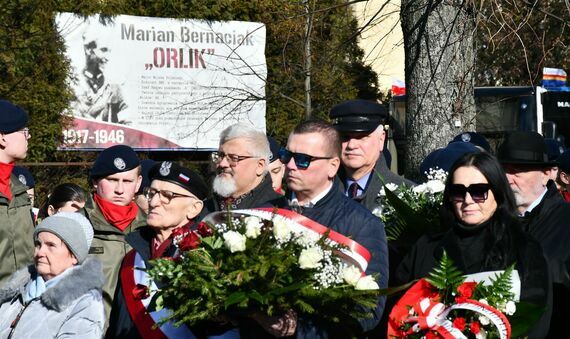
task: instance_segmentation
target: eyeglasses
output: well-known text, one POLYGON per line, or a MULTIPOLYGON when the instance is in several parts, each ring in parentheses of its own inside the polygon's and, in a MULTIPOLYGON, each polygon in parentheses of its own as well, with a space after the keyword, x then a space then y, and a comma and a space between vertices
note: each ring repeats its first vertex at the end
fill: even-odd
POLYGON ((153 188, 149 187, 145 187, 147 188, 144 188, 143 192, 146 198, 150 201, 157 193, 159 196, 160 202, 164 204, 168 204, 170 203, 172 199, 182 197, 193 198, 198 199, 194 196, 181 194, 166 190, 157 190, 153 188))
POLYGON ((253 156, 242 156, 233 154, 229 154, 222 152, 215 151, 211 153, 211 158, 214 163, 217 164, 223 161, 225 157, 231 165, 235 165, 241 161, 244 160, 252 158, 257 158, 253 156))
POLYGON ((466 193, 469 193, 473 201, 477 203, 481 203, 485 201, 488 197, 488 192, 490 188, 490 185, 486 183, 479 183, 475 184, 472 184, 467 187, 461 184, 453 184, 449 187, 448 192, 451 201, 456 202, 461 202, 465 201, 466 193))
POLYGON ((292 157, 293 158, 296 166, 300 169, 307 169, 312 161, 328 159, 332 159, 332 157, 320 157, 308 155, 308 154, 292 152, 284 148, 281 148, 278 153, 278 157, 283 164, 288 164, 292 157))
POLYGON ((24 134, 25 138, 27 138, 31 135, 30 134, 29 128, 25 127, 27 128, 24 128, 20 130, 16 131, 19 132, 20 132, 24 134))

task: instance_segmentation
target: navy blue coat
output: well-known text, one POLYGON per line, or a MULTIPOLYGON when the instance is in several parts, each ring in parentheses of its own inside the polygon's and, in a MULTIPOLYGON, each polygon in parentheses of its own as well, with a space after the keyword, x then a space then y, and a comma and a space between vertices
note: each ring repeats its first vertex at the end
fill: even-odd
MULTIPOLYGON (((379 274, 377 281, 381 289, 388 286, 388 255, 387 242, 383 223, 362 205, 345 196, 340 190, 336 179, 331 190, 311 208, 303 208, 301 214, 333 230, 351 238, 370 251, 371 257, 366 274, 379 274)), ((297 337, 310 338, 318 338, 337 337, 339 333, 334 330, 319 328, 318 324, 309 319, 308 321, 300 321, 298 326, 297 337)), ((384 310, 385 298, 380 296, 373 318, 360 321, 359 330, 363 332, 371 330, 378 324, 384 310)))

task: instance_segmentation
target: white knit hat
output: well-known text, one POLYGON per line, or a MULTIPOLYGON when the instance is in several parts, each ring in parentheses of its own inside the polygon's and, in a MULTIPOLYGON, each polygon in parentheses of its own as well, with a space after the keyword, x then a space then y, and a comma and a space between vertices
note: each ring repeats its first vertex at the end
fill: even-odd
POLYGON ((83 262, 87 256, 93 239, 93 228, 89 220, 79 213, 73 212, 60 212, 43 220, 35 229, 33 239, 36 240, 40 232, 49 232, 57 236, 66 244, 69 249, 75 256, 79 263, 83 262))

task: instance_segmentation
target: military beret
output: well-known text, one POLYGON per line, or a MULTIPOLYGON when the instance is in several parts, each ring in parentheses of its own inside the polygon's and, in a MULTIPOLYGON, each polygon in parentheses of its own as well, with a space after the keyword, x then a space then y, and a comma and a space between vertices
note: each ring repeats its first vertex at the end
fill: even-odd
POLYGON ((489 143, 483 135, 479 133, 475 132, 464 132, 454 137, 449 143, 450 144, 454 142, 468 142, 482 148, 486 151, 490 153, 491 152, 491 148, 489 143))
POLYGON ((200 175, 193 170, 183 167, 176 163, 168 161, 163 161, 155 165, 150 169, 149 176, 150 181, 159 180, 169 182, 177 185, 183 188, 197 197, 198 199, 203 200, 208 196, 208 187, 200 175))
POLYGON ((150 186, 150 182, 149 175, 150 170, 157 162, 153 160, 149 159, 145 159, 141 161, 141 171, 142 181, 138 191, 137 190, 137 195, 139 194, 143 194, 143 192, 144 188, 150 186))
POLYGON ((29 188, 34 188, 35 186, 35 181, 30 171, 23 167, 18 166, 14 166, 12 173, 16 176, 21 183, 29 188))
POLYGON ((477 153, 482 152, 475 145, 467 142, 452 142, 445 147, 436 150, 432 152, 424 159, 420 165, 420 173, 425 176, 429 169, 435 169, 437 168, 442 169, 448 172, 456 161, 465 154, 470 153, 477 153))
POLYGON ((368 133, 372 132, 380 125, 384 124, 388 116, 387 110, 385 106, 372 101, 357 99, 343 102, 333 107, 329 113, 333 126, 341 133, 368 133))
POLYGON ((28 113, 18 106, 13 104, 6 100, 0 100, 0 133, 11 133, 20 130, 26 126, 28 122, 28 113))
POLYGON ((567 150, 559 156, 557 160, 558 160, 559 166, 560 171, 570 174, 570 151, 567 150))
POLYGON ((125 172, 134 169, 140 165, 140 161, 137 155, 131 147, 124 145, 115 145, 103 150, 96 159, 90 171, 90 178, 95 179, 105 177, 116 173, 125 172))
POLYGON ((271 163, 278 159, 278 153, 281 147, 275 139, 269 136, 267 136, 268 142, 269 142, 270 152, 269 162, 271 163))

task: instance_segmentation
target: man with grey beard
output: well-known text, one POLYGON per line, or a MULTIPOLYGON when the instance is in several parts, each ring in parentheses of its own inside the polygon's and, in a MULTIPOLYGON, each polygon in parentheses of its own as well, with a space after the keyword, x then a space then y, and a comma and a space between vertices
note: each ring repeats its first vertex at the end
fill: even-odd
POLYGON ((216 169, 216 175, 213 181, 213 197, 205 201, 205 207, 206 213, 230 209, 243 209, 271 205, 270 201, 283 198, 273 190, 271 177, 268 171, 270 152, 269 144, 265 134, 247 125, 239 123, 225 129, 221 132, 218 151, 212 152, 212 161, 216 169))
POLYGON ((552 168, 558 164, 549 160, 546 143, 541 135, 535 132, 510 132, 498 149, 498 158, 504 167, 509 184, 515 196, 518 211, 512 211, 518 213, 523 229, 534 237, 541 243, 551 271, 553 286, 553 309, 549 336, 555 337, 565 328, 566 318, 565 308, 570 301, 570 242, 570 205, 564 201, 555 184, 550 178, 552 168))

